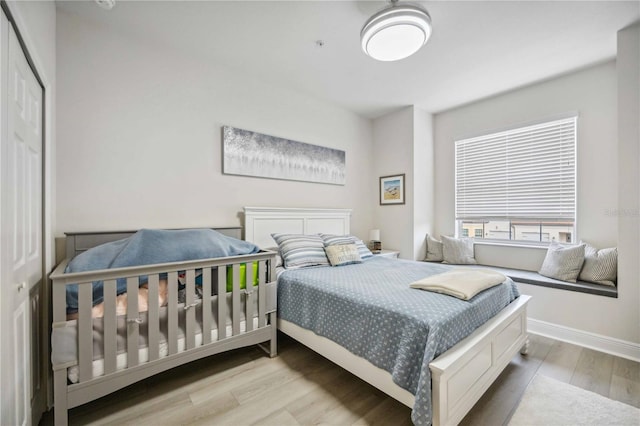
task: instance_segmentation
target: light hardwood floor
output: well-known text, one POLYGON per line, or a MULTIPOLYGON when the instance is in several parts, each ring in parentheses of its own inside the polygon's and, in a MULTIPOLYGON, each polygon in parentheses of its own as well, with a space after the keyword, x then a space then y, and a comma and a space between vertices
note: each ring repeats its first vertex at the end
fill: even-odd
MULTIPOLYGON (((200 360, 153 377, 93 402, 71 410, 69 416, 70 424, 201 425, 302 425, 319 424, 342 425, 411 425, 410 409, 389 397, 298 343, 279 334, 279 357, 270 359, 257 347, 241 349, 200 360)), ((640 363, 635 362, 532 334, 529 355, 515 358, 460 424, 467 425, 502 425, 508 422, 525 389, 535 374, 542 374, 640 408, 640 363)), ((42 425, 52 424, 52 412, 43 416, 42 425)))

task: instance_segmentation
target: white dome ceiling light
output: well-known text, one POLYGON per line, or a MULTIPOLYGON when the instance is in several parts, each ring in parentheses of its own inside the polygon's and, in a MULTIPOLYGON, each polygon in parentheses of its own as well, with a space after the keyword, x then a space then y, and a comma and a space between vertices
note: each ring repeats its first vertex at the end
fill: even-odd
POLYGON ((406 58, 417 52, 428 40, 432 32, 431 19, 426 10, 418 6, 407 4, 397 5, 398 0, 391 0, 391 5, 375 14, 366 22, 361 31, 361 45, 364 52, 374 59, 382 61, 394 61, 406 58))
POLYGON ((116 0, 95 0, 95 3, 100 7, 103 9, 107 10, 111 10, 115 5, 116 0))

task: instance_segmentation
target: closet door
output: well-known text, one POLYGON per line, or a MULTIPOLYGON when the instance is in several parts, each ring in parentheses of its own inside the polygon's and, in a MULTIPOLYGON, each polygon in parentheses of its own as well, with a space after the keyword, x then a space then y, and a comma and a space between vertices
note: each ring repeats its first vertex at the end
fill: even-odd
POLYGON ((32 356, 33 334, 37 328, 37 324, 32 324, 33 309, 30 294, 34 294, 37 305, 42 281, 42 150, 42 90, 31 70, 15 34, 3 15, 2 27, 3 89, 1 98, 3 123, 1 160, 2 182, 1 204, 2 208, 2 235, 1 258, 2 284, 0 297, 3 301, 2 312, 2 355, 0 363, 2 370, 2 424, 31 425, 31 400, 34 393, 32 378, 32 356))

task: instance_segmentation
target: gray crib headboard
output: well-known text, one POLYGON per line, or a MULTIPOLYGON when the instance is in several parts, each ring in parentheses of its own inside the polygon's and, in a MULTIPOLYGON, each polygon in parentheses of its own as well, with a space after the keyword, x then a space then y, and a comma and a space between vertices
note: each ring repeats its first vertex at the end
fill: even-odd
MULTIPOLYGON (((105 231, 101 232, 73 232, 65 233, 66 239, 66 257, 71 258, 84 251, 95 246, 129 237, 137 231, 105 231)), ((239 239, 242 238, 242 227, 223 227, 219 228, 211 228, 225 235, 239 239)))

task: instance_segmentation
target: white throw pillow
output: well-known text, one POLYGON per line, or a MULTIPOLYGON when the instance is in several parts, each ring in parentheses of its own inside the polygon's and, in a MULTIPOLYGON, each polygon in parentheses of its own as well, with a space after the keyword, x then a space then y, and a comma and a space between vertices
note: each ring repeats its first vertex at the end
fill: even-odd
POLYGON ((426 255, 425 261, 440 262, 444 261, 443 252, 443 242, 439 241, 427 234, 426 237, 427 254, 426 255))
POLYGON ((444 262, 451 264, 477 264, 474 254, 474 249, 473 240, 470 238, 457 238, 442 236, 443 254, 444 262))
POLYGON ((542 266, 538 273, 544 276, 564 281, 575 283, 582 267, 585 255, 585 244, 573 246, 564 246, 552 241, 549 246, 542 266))
POLYGON ((373 253, 367 248, 363 241, 354 236, 348 235, 319 234, 323 240, 326 247, 335 245, 352 244, 356 244, 361 259, 372 257, 373 253))
POLYGON ((585 260, 579 275, 579 280, 610 286, 614 286, 617 279, 617 248, 609 248, 598 250, 585 242, 585 260))
POLYGON ((361 263, 362 261, 358 251, 358 247, 354 244, 347 244, 345 245, 333 245, 325 247, 325 251, 330 262, 331 266, 339 266, 356 263, 361 263))

